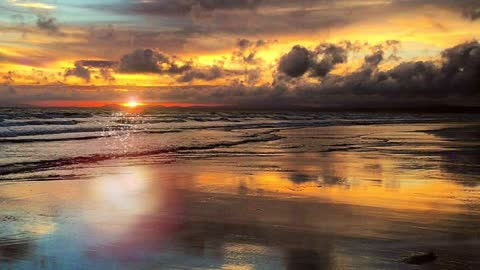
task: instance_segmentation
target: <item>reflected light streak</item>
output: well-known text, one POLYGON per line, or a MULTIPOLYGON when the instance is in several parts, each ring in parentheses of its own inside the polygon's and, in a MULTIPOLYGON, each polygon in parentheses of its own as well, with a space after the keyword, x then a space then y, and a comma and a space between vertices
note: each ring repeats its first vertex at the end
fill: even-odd
POLYGON ((163 207, 163 189, 156 189, 154 194, 149 192, 152 182, 147 179, 145 173, 139 168, 126 168, 117 174, 110 174, 102 177, 93 182, 92 191, 93 198, 95 201, 95 215, 87 217, 96 229, 115 238, 125 234, 137 223, 138 218, 142 216, 153 212, 157 209, 163 207))

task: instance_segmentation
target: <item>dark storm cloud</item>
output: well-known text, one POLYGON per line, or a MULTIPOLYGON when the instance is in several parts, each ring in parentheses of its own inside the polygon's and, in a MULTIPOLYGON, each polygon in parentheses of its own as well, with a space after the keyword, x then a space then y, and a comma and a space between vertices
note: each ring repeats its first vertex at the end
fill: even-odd
POLYGON ((402 9, 408 8, 411 9, 415 9, 419 7, 423 7, 434 6, 448 9, 452 10, 461 14, 466 18, 471 20, 475 20, 480 18, 480 1, 474 0, 397 0, 392 2, 392 6, 401 8, 402 9))
POLYGON ((180 74, 185 72, 191 69, 191 67, 188 63, 186 64, 178 64, 173 58, 161 53, 151 49, 137 49, 131 53, 123 56, 120 61, 118 71, 122 73, 159 73, 180 74))
MULTIPOLYGON (((240 36, 277 35, 283 35, 319 32, 367 21, 382 21, 393 16, 415 13, 429 14, 441 8, 452 10, 472 20, 478 18, 480 3, 475 0, 424 0, 354 1, 306 0, 298 1, 282 0, 166 0, 132 1, 125 0, 118 3, 105 3, 101 1, 96 4, 89 4, 88 7, 94 10, 103 10, 135 18, 139 15, 148 16, 148 20, 144 19, 140 22, 128 21, 136 26, 132 34, 135 44, 127 48, 135 48, 140 47, 149 48, 162 43, 162 51, 172 52, 166 49, 165 42, 171 43, 171 48, 178 50, 182 44, 188 43, 195 35, 211 35, 236 34, 240 36), (170 35, 172 30, 177 33, 164 39, 164 32, 170 35), (152 29, 151 25, 156 25, 154 33, 150 33, 152 29)), ((103 40, 111 40, 122 27, 109 26, 103 29, 92 29, 91 39, 96 41, 103 40)))
POLYGON ((229 1, 217 0, 153 0, 149 1, 137 1, 117 6, 103 7, 125 14, 138 14, 165 19, 174 26, 191 34, 198 33, 216 33, 257 34, 261 33, 272 34, 296 33, 313 31, 351 24, 371 18, 379 19, 397 14, 403 14, 407 12, 423 10, 427 12, 434 7, 449 9, 459 13, 472 20, 478 18, 480 5, 479 1, 469 0, 461 0, 457 1, 449 0, 403 0, 381 1, 342 1, 339 5, 337 1, 315 0, 298 1, 282 0, 233 0, 229 1), (208 18, 205 20, 196 20, 195 17, 208 18))
POLYGON ((384 58, 384 54, 383 50, 379 50, 370 55, 365 56, 364 63, 364 67, 369 68, 373 68, 377 67, 384 58))
POLYGON ((122 14, 148 16, 150 20, 158 20, 163 25, 182 31, 187 35, 233 33, 245 35, 262 33, 269 34, 280 34, 316 31, 357 21, 373 12, 372 16, 378 16, 380 11, 384 12, 385 5, 363 4, 358 5, 358 12, 350 14, 353 8, 344 8, 340 5, 336 5, 334 1, 316 0, 295 1, 285 0, 231 0, 227 1, 221 0, 153 0, 149 1, 132 1, 118 5, 100 4, 90 5, 92 9, 110 10, 122 14))
POLYGON ((291 77, 299 77, 303 75, 309 70, 312 77, 324 77, 338 64, 347 62, 347 49, 340 45, 328 43, 322 43, 313 52, 299 45, 293 47, 289 53, 281 57, 278 68, 279 71, 291 77))
POLYGON ((296 96, 310 97, 314 99, 333 100, 337 97, 342 96, 345 103, 357 104, 366 106, 375 105, 375 99, 379 102, 386 99, 393 103, 398 101, 405 103, 402 105, 413 105, 417 102, 416 98, 428 100, 428 102, 438 101, 447 102, 449 98, 458 98, 478 103, 479 96, 478 85, 480 85, 480 44, 476 41, 472 41, 444 50, 441 55, 443 60, 440 65, 430 61, 404 62, 387 71, 375 71, 376 66, 383 60, 383 51, 378 51, 365 57, 365 62, 359 70, 345 76, 328 76, 319 85, 297 86, 296 96))
POLYGON ((262 70, 258 68, 257 69, 247 70, 246 72, 246 76, 245 81, 247 84, 248 85, 252 86, 256 84, 260 81, 262 74, 262 70))
POLYGON ((133 52, 122 57, 119 66, 119 72, 128 73, 160 73, 162 69, 160 65, 169 61, 167 57, 162 54, 149 49, 141 50, 143 49, 138 49, 133 52))
POLYGON ((227 69, 221 65, 213 65, 213 66, 201 68, 202 67, 196 67, 189 70, 184 73, 179 77, 176 80, 181 83, 189 83, 195 80, 208 81, 212 81, 217 79, 224 78, 229 80, 236 76, 245 76, 247 80, 251 82, 254 80, 258 80, 259 78, 254 76, 260 76, 257 74, 249 74, 255 71, 246 71, 230 69, 227 69))
POLYGON ((442 56, 445 62, 440 71, 442 75, 446 77, 446 82, 453 86, 473 94, 478 94, 480 82, 480 45, 476 40, 471 42, 465 43, 446 50, 442 52, 442 56))
MULTIPOLYGON (((282 108, 295 106, 334 107, 350 108, 355 107, 376 108, 415 107, 438 106, 443 105, 480 106, 480 93, 478 87, 480 83, 480 44, 476 41, 471 41, 442 51, 440 62, 426 61, 404 62, 386 71, 379 71, 377 67, 383 60, 383 50, 375 51, 365 57, 364 63, 357 71, 343 76, 328 74, 317 83, 306 83, 299 81, 293 84, 285 84, 281 82, 270 85, 251 87, 242 84, 204 89, 200 92, 195 89, 185 89, 162 94, 162 98, 178 100, 192 99, 197 102, 234 104, 243 107, 277 107, 282 108)), ((295 46, 279 63, 279 69, 292 75, 299 75, 309 68, 308 62, 311 52, 300 46, 295 46)))
POLYGON ((475 10, 464 10, 463 14, 464 16, 465 17, 471 20, 475 20, 480 19, 480 7, 475 10))
POLYGON ((170 65, 166 71, 171 74, 182 74, 192 69, 190 63, 184 64, 178 64, 174 62, 171 62, 170 65))
POLYGON ((109 82, 114 82, 116 80, 112 73, 110 69, 103 68, 105 69, 100 69, 100 75, 103 80, 109 82))
POLYGON ((146 14, 159 14, 169 16, 173 16, 184 15, 189 13, 196 8, 198 8, 209 11, 218 10, 245 9, 251 9, 257 7, 263 0, 227 0, 229 1, 221 0, 152 0, 150 1, 139 1, 126 6, 124 7, 131 12, 146 14))
POLYGON ((170 76, 180 83, 189 83, 196 80, 203 81, 212 81, 223 77, 243 75, 241 72, 234 70, 228 70, 223 67, 223 65, 215 65, 208 67, 194 66, 192 61, 180 61, 177 57, 164 54, 151 49, 138 49, 133 52, 122 57, 118 66, 118 72, 125 73, 149 73, 166 74, 170 76))
POLYGON ((248 39, 244 38, 240 38, 242 39, 238 39, 237 43, 237 47, 241 50, 246 50, 250 48, 258 48, 266 45, 267 43, 267 41, 261 39, 256 41, 252 41, 248 39))
POLYGON ((334 67, 336 65, 341 63, 345 63, 347 60, 347 50, 344 48, 335 44, 324 43, 324 44, 319 45, 315 51, 317 58, 320 54, 323 58, 319 61, 312 61, 312 76, 317 77, 323 77, 327 75, 334 67))
POLYGON ((240 62, 244 64, 251 65, 258 64, 260 60, 256 58, 257 53, 259 48, 266 46, 267 46, 267 41, 263 40, 252 41, 248 39, 242 38, 237 41, 237 47, 235 51, 233 52, 232 56, 232 60, 235 60, 240 62))
POLYGON ((221 67, 217 66, 212 66, 212 67, 206 70, 195 70, 197 69, 187 71, 187 72, 177 79, 178 82, 184 82, 182 83, 191 82, 195 80, 211 81, 217 79, 223 76, 223 70, 221 67))
POLYGON ((36 23, 37 27, 43 30, 47 31, 51 33, 59 33, 59 27, 55 18, 42 15, 39 15, 38 14, 36 23))
POLYGON ((248 48, 251 44, 250 40, 244 38, 237 40, 237 46, 241 49, 239 50, 244 50, 248 48))
POLYGON ((88 81, 89 83, 91 76, 90 70, 84 67, 80 62, 76 62, 74 68, 70 68, 66 70, 64 76, 67 77, 72 76, 84 79, 87 83, 88 81))
POLYGON ((80 60, 76 62, 85 67, 96 68, 111 68, 113 67, 118 63, 114 61, 102 60, 80 60))
MULTIPOLYGON (((82 54, 94 58, 118 60, 127 52, 131 53, 135 48, 154 48, 160 45, 162 54, 175 55, 181 48, 183 53, 189 53, 196 52, 197 48, 199 47, 191 37, 192 33, 185 30, 171 29, 167 30, 159 28, 140 29, 138 30, 133 30, 128 27, 108 25, 102 26, 96 26, 88 27, 83 33, 69 33, 70 36, 75 37, 75 40, 69 41, 64 41, 60 44, 65 52, 72 53, 75 58, 82 54)), ((52 49, 58 50, 59 45, 52 45, 52 49)))
MULTIPOLYGON (((364 57, 364 62, 356 71, 343 75, 328 74, 318 78, 318 82, 307 82, 302 80, 280 81, 259 86, 252 86, 245 82, 238 82, 221 86, 192 86, 137 88, 138 99, 198 103, 225 104, 241 107, 266 108, 290 108, 298 106, 329 108, 422 108, 434 106, 480 106, 480 44, 476 41, 471 41, 443 50, 438 61, 420 61, 402 62, 387 70, 378 69, 378 65, 387 60, 384 56, 387 51, 385 47, 377 47, 364 57)), ((123 100, 126 94, 107 88, 101 88, 93 93, 69 88, 69 94, 52 88, 27 88, 16 86, 16 95, 10 94, 9 100, 18 103, 34 100, 123 100)), ((311 66, 306 64, 312 59, 311 52, 301 46, 297 46, 278 62, 279 70, 286 71, 293 75, 306 74, 311 66)), ((193 72, 179 80, 186 82, 198 79, 206 80, 219 76, 226 76, 225 69, 221 70, 192 68, 193 72)), ((189 72, 179 75, 170 74, 178 79, 189 72)), ((83 69, 69 71, 73 74, 83 69)), ((334 44, 344 48, 343 44, 334 44)), ((65 86, 58 86, 60 90, 65 86)))
POLYGON ((287 54, 281 57, 279 64, 278 70, 282 72, 291 77, 298 77, 303 75, 310 68, 311 64, 311 52, 307 49, 298 45, 293 47, 291 51, 287 54))
MULTIPOLYGON (((218 65, 206 66, 193 65, 194 63, 192 60, 184 61, 175 56, 168 55, 157 51, 153 49, 137 49, 132 52, 123 56, 119 62, 107 60, 79 60, 75 62, 75 68, 66 69, 65 77, 72 76, 83 78, 89 82, 91 75, 91 69, 97 70, 99 74, 95 78, 101 78, 106 81, 112 82, 116 80, 111 72, 138 74, 145 73, 158 74, 162 74, 170 76, 178 82, 185 83, 189 83, 196 80, 203 81, 210 81, 224 77, 246 75, 240 71, 224 69, 222 61, 218 65)), ((250 74, 250 81, 256 80, 254 74, 250 74)))
POLYGON ((90 82, 92 75, 92 69, 97 70, 99 75, 93 76, 97 79, 103 79, 104 81, 111 82, 116 81, 112 74, 113 68, 117 66, 117 62, 105 60, 79 60, 74 63, 75 68, 69 68, 65 70, 64 74, 64 78, 72 76, 84 79, 86 82, 90 82))

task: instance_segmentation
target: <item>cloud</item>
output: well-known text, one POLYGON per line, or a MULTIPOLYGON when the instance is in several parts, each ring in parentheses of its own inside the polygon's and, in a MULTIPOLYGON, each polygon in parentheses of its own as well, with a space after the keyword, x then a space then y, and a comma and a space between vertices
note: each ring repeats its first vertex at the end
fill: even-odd
MULTIPOLYGON (((122 31, 123 25, 134 25, 132 35, 144 35, 137 39, 148 40, 161 39, 175 44, 171 47, 178 49, 178 44, 191 42, 196 35, 209 35, 221 36, 226 33, 238 36, 272 36, 310 34, 334 30, 335 27, 354 26, 359 26, 364 22, 385 22, 388 18, 402 16, 406 14, 427 15, 443 9, 449 9, 475 19, 479 6, 478 1, 470 0, 417 0, 341 1, 313 0, 296 1, 286 0, 163 0, 149 0, 147 1, 121 1, 117 3, 107 3, 100 1, 95 4, 89 3, 84 6, 96 11, 101 10, 115 13, 127 17, 127 21, 119 22, 115 28, 111 27, 106 29, 92 29, 91 39, 108 41, 117 36, 117 31, 122 31), (138 15, 149 17, 138 20, 129 17, 138 15), (175 31, 174 37, 164 38, 163 34, 171 35, 175 31), (207 18, 204 20, 197 20, 196 17, 207 18), (146 32, 156 32, 150 35, 146 32), (152 29, 151 24, 157 26, 152 29)), ((164 44, 157 42, 145 43, 141 41, 128 48, 142 47, 149 48, 158 44, 162 44, 162 51, 167 51, 164 44)))
POLYGON ((101 69, 100 70, 100 75, 103 79, 105 81, 110 82, 110 83, 115 81, 116 80, 112 73, 109 69, 103 68, 101 69))
POLYGON ((177 79, 178 82, 184 82, 182 83, 191 82, 196 79, 198 80, 209 81, 210 81, 223 77, 224 73, 222 68, 218 66, 215 65, 206 70, 198 70, 196 69, 187 71, 187 72, 177 79))
POLYGON ((314 53, 316 57, 322 56, 322 59, 320 61, 316 60, 311 60, 312 76, 315 77, 323 77, 327 75, 334 67, 336 65, 341 63, 345 63, 347 60, 347 49, 344 48, 335 44, 327 43, 323 43, 318 46, 314 53))
POLYGON ((10 71, 6 73, 6 74, 2 76, 3 80, 3 82, 0 86, 1 86, 1 91, 3 96, 6 97, 4 96, 16 95, 17 93, 16 89, 10 84, 14 83, 14 72, 10 71))
POLYGON ((365 56, 364 61, 364 68, 368 68, 372 69, 377 67, 384 58, 384 51, 380 49, 380 50, 377 51, 370 55, 365 56))
POLYGON ((480 19, 480 4, 479 7, 476 9, 470 9, 464 10, 463 15, 465 17, 471 20, 475 20, 480 19))
POLYGON ((155 50, 151 49, 137 49, 131 53, 123 56, 120 61, 118 71, 122 73, 159 73, 180 74, 185 72, 191 69, 190 63, 178 64, 175 60, 170 57, 155 50))
MULTIPOLYGON (((284 34, 289 33, 293 34, 317 32, 322 29, 329 29, 333 27, 339 27, 374 18, 379 20, 383 18, 412 11, 418 11, 420 7, 427 5, 451 8, 448 4, 438 4, 432 0, 426 0, 358 1, 342 1, 338 5, 337 1, 315 0, 299 1, 282 0, 155 0, 147 1, 130 1, 125 4, 115 5, 102 4, 93 8, 107 9, 124 14, 139 14, 168 21, 168 25, 175 27, 190 35, 210 33, 226 33, 248 35, 269 34, 284 34), (196 20, 196 18, 207 18, 207 20, 196 20)), ((473 0, 461 0, 458 2, 465 2, 473 0)), ((441 0, 437 2, 448 2, 441 0)))
POLYGON ((461 44, 443 51, 441 55, 444 60, 444 63, 440 70, 441 75, 445 78, 445 83, 447 83, 453 87, 457 87, 462 90, 474 94, 474 93, 478 94, 478 87, 480 84, 480 45, 477 40, 461 44))
POLYGON ((201 9, 207 11, 241 9, 252 9, 258 6, 263 0, 230 0, 228 1, 220 0, 152 0, 150 1, 142 1, 136 2, 124 7, 131 12, 145 14, 159 14, 169 16, 177 16, 189 14, 191 12, 195 9, 201 9))
POLYGON ((239 50, 244 50, 248 48, 251 44, 250 40, 244 38, 237 40, 237 46, 241 49, 239 50))
POLYGON ((170 76, 180 83, 190 83, 196 80, 205 81, 212 81, 223 77, 244 75, 244 73, 236 70, 229 70, 224 68, 222 63, 210 66, 194 65, 194 62, 190 60, 186 61, 182 60, 177 57, 164 54, 152 49, 137 49, 131 53, 123 56, 118 65, 118 72, 123 73, 148 73, 165 74, 170 76))
POLYGON ((259 64, 260 59, 255 58, 259 48, 267 46, 267 41, 261 39, 256 41, 252 41, 248 39, 242 38, 243 39, 238 39, 237 44, 237 49, 233 52, 232 56, 232 60, 242 62, 240 63, 250 65, 259 64))
POLYGON ((4 81, 4 84, 10 84, 14 82, 13 76, 14 78, 14 72, 12 71, 10 71, 8 72, 4 75, 2 77, 4 81))
POLYGON ((313 52, 299 45, 294 46, 290 52, 281 57, 278 69, 281 72, 291 77, 299 77, 303 75, 308 71, 310 72, 310 76, 315 77, 324 77, 338 64, 347 62, 347 48, 343 48, 341 44, 321 43, 313 52))
POLYGON ((169 60, 164 55, 156 52, 150 49, 140 50, 142 49, 138 49, 133 52, 122 57, 119 67, 119 72, 128 73, 161 73, 161 64, 165 63, 169 60))
POLYGON ((89 35, 89 39, 92 41, 98 40, 103 41, 111 41, 115 39, 116 35, 116 31, 113 25, 108 25, 105 27, 97 27, 93 26, 89 29, 88 33, 89 35))
POLYGON ((64 76, 64 77, 68 77, 72 76, 84 79, 86 82, 90 82, 91 76, 90 70, 84 67, 81 62, 76 62, 74 68, 70 68, 65 71, 64 76))
POLYGON ((44 15, 39 15, 38 14, 36 23, 37 27, 50 33, 60 33, 59 31, 59 27, 55 18, 46 16, 44 15))
POLYGON ((196 64, 191 60, 185 61, 177 57, 162 53, 154 49, 137 49, 123 56, 119 62, 108 60, 79 60, 75 62, 75 68, 66 69, 65 77, 74 76, 82 78, 89 82, 92 71, 98 73, 94 78, 110 82, 116 81, 112 73, 126 73, 137 74, 146 73, 167 75, 175 81, 181 83, 190 83, 194 81, 212 81, 221 78, 233 76, 247 76, 250 82, 257 80, 253 72, 225 69, 223 61, 218 61, 216 65, 208 66, 196 64))
POLYGON ((410 7, 412 10, 419 7, 432 6, 449 9, 453 11, 457 12, 462 15, 466 18, 471 20, 475 20, 480 18, 480 2, 476 0, 411 0, 407 1, 401 0, 397 0, 391 4, 397 7, 410 7))
POLYGON ((378 71, 372 70, 383 60, 383 51, 380 50, 366 57, 364 63, 360 69, 350 74, 343 76, 330 76, 316 85, 297 85, 296 95, 308 96, 313 100, 323 99, 322 103, 329 100, 339 102, 340 97, 345 100, 339 104, 362 106, 381 106, 383 102, 389 102, 384 104, 397 104, 404 106, 416 106, 419 102, 430 103, 449 103, 449 99, 455 100, 470 99, 468 103, 478 103, 479 99, 478 85, 480 85, 480 44, 476 41, 461 44, 445 50, 441 53, 442 61, 439 65, 435 62, 429 61, 404 62, 386 71, 378 71))
POLYGON ((80 60, 76 62, 85 67, 96 68, 113 68, 116 64, 117 66, 117 62, 113 61, 105 60, 80 60))
POLYGON ((247 77, 252 76, 249 80, 253 80, 253 74, 248 76, 249 71, 236 70, 232 69, 227 69, 222 65, 214 65, 207 67, 192 67, 192 69, 187 71, 177 78, 177 82, 184 83, 189 83, 195 80, 208 81, 212 81, 217 79, 224 78, 231 79, 232 77, 243 76, 247 77))
POLYGON ((115 81, 115 78, 112 73, 113 69, 118 63, 114 61, 104 60, 79 60, 74 63, 75 67, 66 69, 64 73, 65 78, 72 76, 84 79, 86 82, 90 82, 92 75, 97 73, 99 74, 94 76, 95 79, 102 79, 110 83, 115 81))
POLYGON ((248 70, 246 73, 246 83, 251 86, 255 85, 259 82, 260 82, 262 74, 262 70, 259 68, 255 68, 257 69, 248 70))
POLYGON ((125 15, 138 15, 147 16, 152 20, 159 20, 162 26, 175 29, 188 36, 207 33, 215 35, 226 33, 249 36, 261 34, 279 34, 307 32, 316 31, 357 21, 365 16, 377 16, 385 11, 385 4, 378 4, 358 5, 358 12, 349 15, 352 9, 349 5, 335 5, 333 1, 317 0, 298 1, 284 0, 188 0, 150 0, 148 1, 129 1, 122 4, 95 4, 90 7, 95 9, 110 10, 125 15))
MULTIPOLYGON (((269 85, 250 87, 243 85, 224 86, 202 91, 186 90, 161 96, 164 98, 180 99, 188 97, 199 102, 235 104, 242 107, 277 107, 282 108, 296 106, 305 106, 329 108, 379 108, 445 106, 480 106, 480 93, 477 88, 480 83, 480 44, 476 41, 470 41, 447 49, 442 52, 440 61, 425 61, 403 62, 390 69, 383 71, 378 70, 378 65, 383 59, 383 50, 375 51, 365 57, 363 65, 356 71, 343 76, 328 74, 317 83, 307 83, 303 81, 296 81, 290 85, 280 82, 269 85)), ((300 46, 296 46, 279 61, 279 70, 293 76, 301 76, 310 68, 311 52, 300 46)))
MULTIPOLYGON (((317 77, 318 81, 306 80, 276 81, 271 84, 253 86, 248 80, 220 86, 204 86, 148 87, 132 89, 139 99, 169 102, 176 102, 212 104, 226 104, 239 107, 266 108, 278 108, 282 109, 295 107, 344 108, 423 108, 435 106, 480 106, 480 93, 477 88, 480 83, 480 44, 476 41, 469 41, 443 50, 436 61, 407 61, 399 63, 388 69, 380 69, 378 65, 388 60, 387 53, 389 49, 384 46, 365 46, 370 52, 363 58, 363 62, 356 71, 340 75, 329 73, 322 77, 317 77)), ((112 88, 98 87, 98 91, 82 91, 81 87, 75 88, 69 87, 69 94, 52 88, 25 87, 17 86, 15 95, 8 98, 18 103, 36 100, 62 100, 66 99, 85 100, 124 100, 126 94, 116 91, 112 88)), ((309 75, 312 70, 312 60, 322 61, 326 55, 335 60, 339 50, 335 49, 335 53, 318 50, 319 58, 313 57, 315 52, 298 45, 278 61, 278 71, 298 76, 309 75)), ((221 66, 215 67, 195 67, 181 74, 169 74, 180 81, 187 82, 225 77, 231 74, 238 75, 244 74, 237 71, 229 71, 221 66)), ((86 77, 83 69, 77 67, 69 73, 86 77)), ((333 45, 349 50, 355 50, 342 43, 333 45)), ((340 49, 340 57, 332 62, 343 61, 343 53, 340 49)), ((255 81, 255 70, 251 79, 255 81)))
POLYGON ((278 68, 279 71, 291 77, 298 77, 303 75, 310 68, 311 64, 311 53, 307 48, 297 45, 292 48, 290 52, 285 55, 281 57, 278 68))

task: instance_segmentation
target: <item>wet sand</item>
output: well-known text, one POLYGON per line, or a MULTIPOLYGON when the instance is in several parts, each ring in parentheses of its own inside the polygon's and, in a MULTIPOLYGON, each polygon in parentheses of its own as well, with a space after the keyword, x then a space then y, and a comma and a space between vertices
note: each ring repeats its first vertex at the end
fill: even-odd
POLYGON ((479 145, 475 135, 478 125, 424 124, 419 125, 379 125, 289 129, 275 132, 282 139, 193 152, 188 151, 145 158, 137 157, 108 160, 82 166, 61 168, 84 177, 51 181, 1 181, 0 189, 0 269, 361 269, 480 269, 480 208, 479 145), (418 266, 403 263, 401 259, 414 253, 433 251, 438 257, 435 261, 418 266))

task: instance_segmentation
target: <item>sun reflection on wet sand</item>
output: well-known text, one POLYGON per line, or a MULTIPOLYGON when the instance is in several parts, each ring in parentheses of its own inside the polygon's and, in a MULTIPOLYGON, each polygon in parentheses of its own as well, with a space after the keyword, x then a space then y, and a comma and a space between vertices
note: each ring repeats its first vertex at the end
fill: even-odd
POLYGON ((95 257, 102 258, 114 256, 120 260, 127 259, 131 260, 146 252, 161 250, 163 246, 167 245, 168 236, 177 230, 181 211, 181 203, 179 199, 177 190, 173 186, 172 176, 168 171, 154 174, 150 167, 139 166, 141 167, 131 167, 117 168, 116 173, 107 174, 91 181, 89 185, 89 191, 87 205, 83 209, 82 223, 86 226, 86 232, 97 239, 96 243, 90 243, 90 250, 94 251, 95 257))

